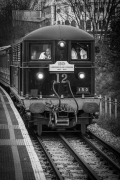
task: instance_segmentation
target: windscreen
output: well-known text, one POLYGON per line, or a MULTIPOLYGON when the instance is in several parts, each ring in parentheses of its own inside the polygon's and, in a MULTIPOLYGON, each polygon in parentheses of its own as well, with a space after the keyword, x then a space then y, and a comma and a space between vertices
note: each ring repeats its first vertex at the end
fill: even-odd
POLYGON ((71 59, 74 60, 84 60, 82 61, 86 60, 89 60, 89 51, 90 45, 86 43, 83 43, 75 42, 71 44, 71 59))
POLYGON ((35 43, 37 44, 31 44, 30 49, 30 57, 31 61, 40 60, 44 60, 42 59, 47 60, 51 59, 51 44, 43 43, 45 44, 39 44, 35 43))

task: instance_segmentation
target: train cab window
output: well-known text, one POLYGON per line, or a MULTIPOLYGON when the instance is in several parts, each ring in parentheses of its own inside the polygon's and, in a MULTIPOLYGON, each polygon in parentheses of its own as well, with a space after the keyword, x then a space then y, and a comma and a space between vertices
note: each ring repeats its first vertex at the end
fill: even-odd
POLYGON ((85 60, 88 60, 89 58, 89 45, 84 43, 80 43, 76 42, 78 43, 72 43, 71 46, 71 59, 74 60, 83 60, 81 61, 85 60))
POLYGON ((30 56, 32 61, 37 60, 44 60, 42 59, 47 60, 51 59, 51 44, 31 44, 30 52, 30 56))

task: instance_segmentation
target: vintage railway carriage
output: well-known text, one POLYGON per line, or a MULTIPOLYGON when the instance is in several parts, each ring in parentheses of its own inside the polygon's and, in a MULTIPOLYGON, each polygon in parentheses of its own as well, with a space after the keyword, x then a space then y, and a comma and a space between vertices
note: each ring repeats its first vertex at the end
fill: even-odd
POLYGON ((5 86, 10 86, 10 52, 11 46, 10 45, 6 46, 0 47, 0 82, 3 82, 1 83, 7 85, 5 86))
POLYGON ((74 127, 80 128, 82 133, 85 133, 86 125, 90 123, 91 115, 92 114, 98 111, 99 102, 98 98, 94 97, 95 83, 94 56, 94 39, 91 35, 84 31, 71 26, 61 25, 56 25, 52 26, 49 26, 38 29, 25 36, 20 42, 7 47, 3 49, 1 47, 0 68, 0 72, 2 75, 0 81, 5 85, 9 86, 12 96, 16 97, 20 107, 24 108, 30 123, 37 126, 38 133, 41 134, 43 125, 47 125, 49 127, 53 129, 66 129, 74 127), (3 64, 3 54, 6 55, 6 63, 9 64, 4 72, 5 68, 3 64), (49 57, 47 57, 47 52, 44 52, 49 49, 49 57), (5 79, 6 75, 10 78, 5 79))

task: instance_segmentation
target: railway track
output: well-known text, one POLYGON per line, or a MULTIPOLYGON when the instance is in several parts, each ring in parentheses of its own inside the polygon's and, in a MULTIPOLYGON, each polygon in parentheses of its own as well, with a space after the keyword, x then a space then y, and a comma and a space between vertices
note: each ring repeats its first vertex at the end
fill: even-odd
POLYGON ((87 139, 85 140, 91 143, 92 146, 92 143, 95 147, 96 145, 96 148, 104 153, 110 160, 114 165, 115 162, 116 166, 116 168, 117 166, 119 171, 120 167, 120 151, 116 148, 112 146, 108 143, 102 139, 91 132, 88 133, 86 137, 83 138, 87 139))
POLYGON ((89 133, 87 135, 88 138, 94 141, 95 140, 96 141, 111 151, 117 156, 118 156, 119 160, 120 158, 120 150, 117 149, 119 148, 116 148, 111 145, 109 144, 111 143, 108 143, 93 133, 89 131, 89 133))
MULTIPOLYGON (((58 179, 62 180, 63 179, 67 180, 80 179, 96 179, 103 180, 101 179, 108 180, 116 180, 120 179, 120 174, 119 172, 120 168, 119 164, 118 164, 113 161, 108 157, 103 155, 103 153, 95 144, 95 143, 90 142, 92 141, 91 139, 84 136, 80 136, 76 134, 65 133, 61 134, 53 133, 55 134, 46 133, 41 136, 41 137, 37 136, 37 146, 39 146, 42 151, 42 156, 46 157, 47 159, 48 160, 44 160, 45 164, 47 161, 47 164, 43 165, 45 171, 48 178, 49 179, 58 179), (47 173, 49 169, 50 173, 47 173)), ((40 151, 38 147, 37 148, 36 148, 38 152, 37 151, 38 157, 40 152, 40 151)), ((43 163, 43 158, 42 157, 42 161, 43 163)))
POLYGON ((67 135, 69 136, 65 136, 65 137, 70 144, 74 149, 86 162, 94 171, 100 178, 101 179, 120 179, 120 166, 113 160, 102 151, 94 144, 87 138, 84 136, 76 136, 67 135))
POLYGON ((93 180, 119 180, 120 178, 120 152, 116 149, 112 147, 101 139, 100 139, 96 136, 94 134, 90 133, 85 136, 80 135, 78 132, 74 133, 69 133, 71 132, 65 133, 66 132, 59 133, 45 132, 41 137, 37 136, 37 135, 32 133, 31 137, 34 145, 35 150, 38 156, 46 177, 46 179, 50 180, 73 180, 82 179, 86 180, 90 179, 93 180))
POLYGON ((116 149, 111 146, 95 135, 89 132, 90 133, 85 136, 81 136, 83 135, 78 134, 78 132, 74 133, 68 133, 62 132, 62 134, 58 133, 47 133, 47 132, 40 137, 32 133, 31 136, 34 147, 44 171, 46 176, 46 179, 50 180, 50 179, 54 180, 58 179, 63 180, 83 179, 108 180, 119 180, 120 178, 120 152, 116 149))
POLYGON ((46 136, 42 136, 41 138, 37 136, 37 139, 40 144, 41 148, 42 147, 45 154, 46 155, 49 162, 56 177, 56 179, 64 180, 79 179, 88 179, 88 177, 87 173, 85 173, 83 169, 76 159, 74 157, 64 145, 60 136, 56 135, 44 135, 46 136))

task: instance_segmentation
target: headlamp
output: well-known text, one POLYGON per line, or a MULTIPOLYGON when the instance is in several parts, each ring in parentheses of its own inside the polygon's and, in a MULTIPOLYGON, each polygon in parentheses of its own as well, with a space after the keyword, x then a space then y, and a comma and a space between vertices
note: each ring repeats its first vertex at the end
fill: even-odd
POLYGON ((78 76, 80 79, 84 79, 85 77, 85 73, 84 72, 80 72, 79 71, 78 76))
POLYGON ((60 48, 64 48, 66 44, 66 42, 64 41, 59 41, 58 44, 60 48))
POLYGON ((42 72, 38 72, 37 74, 37 78, 41 80, 42 78, 43 80, 44 76, 42 72))

